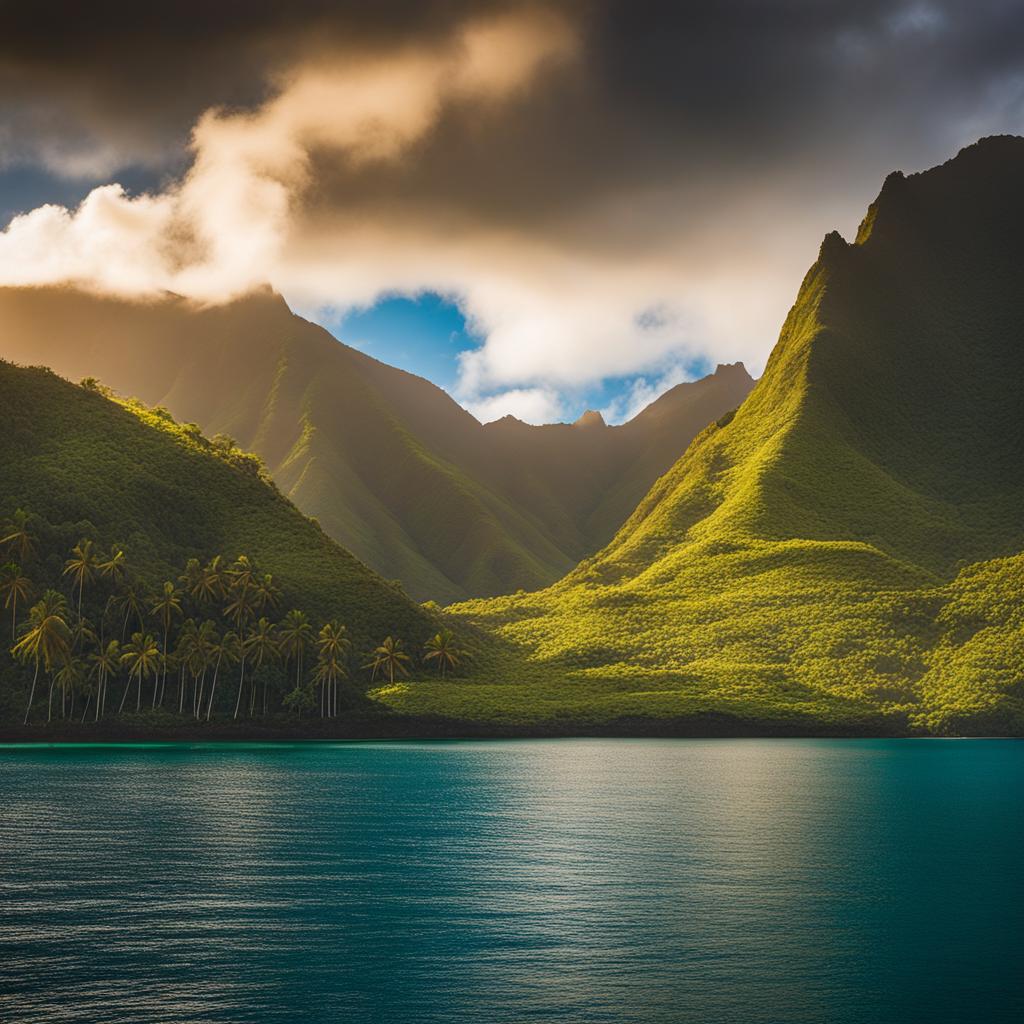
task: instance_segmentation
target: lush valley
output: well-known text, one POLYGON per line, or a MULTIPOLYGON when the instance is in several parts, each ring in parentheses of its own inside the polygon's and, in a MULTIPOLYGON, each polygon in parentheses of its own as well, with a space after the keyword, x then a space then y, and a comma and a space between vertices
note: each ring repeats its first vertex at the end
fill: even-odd
POLYGON ((452 611, 465 622, 494 631, 527 668, 504 675, 496 664, 489 682, 446 689, 430 683, 390 688, 379 696, 394 708, 420 713, 437 710, 527 722, 559 716, 593 721, 720 716, 773 728, 798 727, 963 733, 1024 733, 1024 406, 1024 292, 1019 251, 1024 229, 1024 138, 985 139, 945 165, 916 176, 891 175, 852 245, 832 233, 804 281, 764 375, 736 415, 709 426, 651 491, 608 546, 547 591, 462 604, 452 611))
POLYGON ((262 458, 280 489, 306 514, 315 516, 328 534, 388 579, 397 579, 416 600, 449 601, 537 588, 554 582, 608 541, 650 487, 704 426, 740 405, 753 383, 741 364, 725 367, 701 381, 679 385, 624 426, 610 427, 590 417, 579 424, 532 427, 509 418, 483 426, 434 384, 374 360, 292 313, 280 297, 267 290, 225 305, 202 308, 173 297, 135 303, 65 288, 0 288, 0 356, 21 363, 43 363, 72 381, 93 375, 123 395, 167 408, 179 420, 197 423, 208 435, 223 433, 262 458))
MULTIPOLYGON (((851 244, 830 233, 800 289, 763 377, 734 412, 713 413, 750 383, 739 366, 669 393, 629 424, 611 429, 591 416, 574 425, 530 427, 509 419, 481 427, 436 388, 339 345, 267 294, 223 310, 177 310, 177 299, 135 309, 141 337, 154 338, 151 319, 196 326, 179 367, 169 333, 159 347, 106 344, 99 326, 77 359, 114 381, 150 370, 180 410, 220 409, 220 425, 269 456, 280 486, 337 516, 332 526, 386 552, 420 594, 442 583, 487 593, 520 581, 524 590, 440 608, 417 605, 325 535, 270 484, 258 458, 141 403, 111 401, 96 384, 78 388, 46 371, 0 366, 0 401, 5 411, 3 515, 27 508, 49 555, 37 575, 75 601, 61 566, 79 539, 123 545, 151 593, 187 574, 187 560, 245 555, 283 591, 282 608, 303 608, 316 625, 345 625, 350 641, 341 706, 399 731, 1024 734, 1024 411, 1020 238, 1024 236, 1024 138, 985 139, 942 167, 911 177, 891 175, 851 244), (693 419, 709 423, 628 516, 634 493, 693 419), (394 660, 383 677, 356 658, 398 637, 412 660, 394 660), (525 592, 593 544, 628 515, 610 541, 545 590, 525 592), (283 345, 244 353, 244 339, 277 322, 283 345), (315 345, 338 372, 289 369, 315 345), (461 665, 423 659, 439 635, 461 665), (192 373, 190 346, 209 349, 209 373, 192 373), (139 366, 120 377, 111 353, 139 366)), ((28 338, 28 323, 109 307, 112 336, 124 331, 124 304, 79 294, 19 291, 3 297, 25 320, 11 337, 28 338)), ((31 672, 7 664, 4 718, 22 705, 31 672)), ((284 683, 277 694, 281 728, 308 729, 284 703, 284 683)), ((195 617, 212 616, 222 634, 232 626, 225 608, 194 608, 195 617)))

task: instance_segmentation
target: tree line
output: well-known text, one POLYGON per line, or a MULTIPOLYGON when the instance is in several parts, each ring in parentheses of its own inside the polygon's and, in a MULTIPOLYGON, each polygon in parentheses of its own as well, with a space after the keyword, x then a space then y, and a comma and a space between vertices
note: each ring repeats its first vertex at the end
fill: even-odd
MULTIPOLYGON (((230 562, 218 555, 203 563, 191 557, 180 574, 153 592, 142 583, 119 545, 103 550, 83 537, 64 557, 59 580, 37 578, 45 574, 30 516, 19 508, 0 529, 0 550, 7 561, 0 566, 0 600, 9 618, 11 656, 31 673, 24 723, 33 715, 41 677, 46 685, 47 723, 58 713, 63 718, 76 717, 82 700, 81 721, 134 710, 163 708, 207 722, 218 710, 218 699, 233 718, 266 716, 280 708, 299 716, 317 709, 322 719, 339 715, 339 690, 351 677, 354 650, 345 625, 333 619, 316 626, 304 610, 292 609, 277 617, 282 595, 271 574, 264 573, 243 553, 230 562)), ((374 681, 408 677, 414 658, 401 638, 388 635, 358 662, 374 681)), ((450 631, 440 630, 424 644, 419 659, 445 679, 466 657, 450 631)))

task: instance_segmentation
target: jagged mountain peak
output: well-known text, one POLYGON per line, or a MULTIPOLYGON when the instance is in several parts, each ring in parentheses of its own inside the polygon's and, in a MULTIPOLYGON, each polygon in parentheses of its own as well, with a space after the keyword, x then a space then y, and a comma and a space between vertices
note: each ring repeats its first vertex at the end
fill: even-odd
POLYGON ((603 416, 600 411, 588 409, 572 424, 574 427, 584 429, 599 429, 607 426, 603 416))

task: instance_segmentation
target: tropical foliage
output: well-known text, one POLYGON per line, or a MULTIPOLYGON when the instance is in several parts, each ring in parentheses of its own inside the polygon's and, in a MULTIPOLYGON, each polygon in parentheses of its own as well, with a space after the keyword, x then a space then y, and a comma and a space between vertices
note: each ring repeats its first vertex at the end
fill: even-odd
MULTIPOLYGON (((45 525, 20 509, 9 518, 6 549, 29 557, 28 569, 5 563, 0 592, 13 610, 38 588, 43 594, 20 621, 15 610, 10 653, 29 675, 24 724, 43 713, 34 704, 40 675, 48 682, 46 720, 75 718, 92 722, 149 708, 205 722, 219 716, 262 718, 286 712, 300 714, 318 706, 321 719, 335 718, 362 693, 353 679, 352 643, 345 625, 333 618, 316 627, 306 612, 292 608, 276 619, 281 593, 273 577, 243 553, 230 562, 218 554, 204 563, 191 557, 177 576, 150 590, 119 545, 99 556, 93 540, 82 537, 64 558, 59 580, 45 588, 46 566, 58 563, 41 536, 45 525), (233 701, 224 695, 223 679, 238 666, 233 701), (107 704, 111 686, 121 686, 116 712, 107 704), (27 573, 41 576, 37 584, 27 573), (57 589, 62 582, 70 593, 57 589)), ((407 673, 411 660, 399 638, 389 636, 371 652, 371 670, 392 680, 407 673)), ((440 632, 428 646, 440 638, 448 667, 458 664, 454 638, 440 632)))

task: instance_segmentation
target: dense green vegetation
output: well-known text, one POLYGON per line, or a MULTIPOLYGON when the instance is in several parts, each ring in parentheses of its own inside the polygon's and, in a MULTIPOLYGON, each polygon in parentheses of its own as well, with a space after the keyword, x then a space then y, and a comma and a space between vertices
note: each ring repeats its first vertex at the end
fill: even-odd
MULTIPOLYGON (((121 702, 159 695, 187 715, 202 707, 189 657, 194 631, 206 630, 247 660, 224 653, 238 686, 220 688, 211 715, 263 713, 302 714, 341 715, 353 700, 428 731, 447 727, 550 731, 843 732, 1024 735, 1024 419, 1018 386, 1024 377, 1024 297, 1017 258, 1024 231, 1024 139, 985 140, 942 167, 910 178, 891 175, 852 244, 830 234, 801 288, 762 379, 734 414, 720 415, 657 482, 608 545, 547 590, 462 603, 443 612, 433 603, 418 607, 334 543, 272 487, 260 462, 223 436, 209 440, 160 409, 112 402, 96 386, 74 387, 44 371, 0 366, 0 401, 7 417, 0 443, 8 515, 0 596, 19 664, 2 668, 7 718, 24 711, 36 665, 64 714, 73 695, 76 657, 92 667, 82 691, 94 710, 115 677, 121 702), (111 561, 112 545, 123 545, 145 592, 136 629, 124 594, 82 568, 94 551, 111 561), (240 621, 238 575, 247 563, 281 603, 251 595, 240 621), (220 594, 193 593, 194 581, 217 564, 229 575, 220 594), (20 548, 18 508, 29 509, 38 566, 20 548)), ((424 503, 443 516, 448 493, 415 476, 424 503)), ((456 504, 449 510, 458 530, 471 530, 456 504)), ((388 472, 410 471, 401 458, 388 472)))
POLYGON ((396 709, 532 722, 563 715, 566 720, 658 719, 702 715, 843 729, 1024 734, 1024 427, 1019 384, 1024 377, 1024 294, 1020 274, 1020 239, 1024 237, 1024 138, 986 139, 944 166, 910 178, 891 176, 852 245, 830 234, 802 286, 762 380, 736 414, 708 427, 650 492, 609 546, 547 591, 467 603, 452 609, 465 623, 497 632, 514 670, 492 663, 474 682, 451 687, 429 682, 388 687, 377 696, 396 709))
POLYGON ((226 433, 263 459, 279 487, 301 510, 318 518, 326 533, 387 578, 399 579, 412 597, 445 602, 549 585, 609 540, 659 474, 665 471, 700 429, 743 401, 752 383, 742 366, 723 367, 703 381, 680 385, 623 427, 556 425, 537 428, 509 419, 483 427, 438 387, 337 342, 326 331, 293 315, 281 298, 267 291, 221 307, 198 308, 179 299, 135 303, 62 289, 0 289, 0 355, 18 362, 42 362, 73 381, 92 374, 120 392, 169 409, 178 419, 197 422, 207 434, 226 433))
POLYGON ((226 437, 207 439, 193 425, 176 423, 166 411, 113 400, 94 379, 74 386, 47 371, 0 364, 0 406, 5 410, 0 442, 4 506, 0 508, 0 651, 0 706, 5 721, 101 717, 156 709, 193 719, 264 717, 281 711, 334 717, 361 700, 364 686, 379 674, 394 679, 393 651, 400 652, 398 676, 410 665, 409 648, 422 674, 446 671, 459 661, 459 647, 437 620, 330 540, 275 490, 258 459, 234 447, 226 437), (39 683, 46 685, 45 707, 35 697, 39 683), (445 662, 434 667, 439 647, 445 662))

